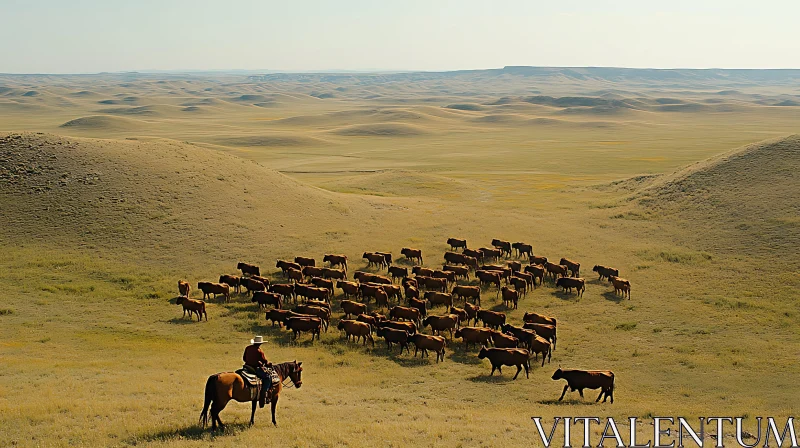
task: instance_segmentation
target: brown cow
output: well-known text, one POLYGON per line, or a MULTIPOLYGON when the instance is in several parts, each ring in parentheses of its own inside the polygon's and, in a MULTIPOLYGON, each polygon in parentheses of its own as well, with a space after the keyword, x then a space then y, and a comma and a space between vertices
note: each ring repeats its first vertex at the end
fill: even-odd
POLYGON ((376 328, 376 325, 379 320, 377 317, 366 314, 359 314, 356 319, 357 321, 366 323, 370 325, 372 329, 376 328))
POLYGON ((585 280, 582 278, 567 277, 563 277, 556 280, 556 286, 562 287, 565 292, 571 292, 572 288, 575 288, 577 293, 580 298, 585 290, 585 280))
POLYGON ((208 321, 206 309, 205 302, 201 300, 194 300, 189 298, 185 296, 181 296, 176 300, 176 304, 182 305, 183 309, 183 317, 185 317, 188 310, 190 319, 192 318, 192 314, 196 313, 198 318, 198 322, 202 321, 202 316, 205 315, 205 320, 208 321))
POLYGON ((286 320, 286 328, 290 330, 294 333, 294 339, 296 340, 301 332, 310 332, 312 336, 312 343, 314 339, 315 334, 319 340, 322 326, 322 319, 315 317, 291 317, 286 320))
POLYGON ((571 391, 578 391, 583 399, 583 389, 601 389, 601 393, 596 400, 597 403, 604 394, 603 402, 610 397, 612 405, 614 401, 613 395, 614 387, 614 373, 608 370, 598 371, 570 370, 562 370, 560 367, 552 376, 552 380, 566 379, 567 383, 564 388, 559 401, 563 400, 564 396, 568 388, 571 391))
POLYGON ((538 314, 534 312, 526 312, 523 317, 523 322, 530 323, 538 323, 551 325, 555 327, 557 324, 556 318, 547 316, 546 315, 538 314))
POLYGON ((514 277, 519 278, 524 280, 526 284, 526 291, 528 286, 534 286, 535 284, 534 277, 532 274, 525 272, 513 272, 512 275, 514 277))
POLYGON ((266 286, 269 286, 271 282, 270 281, 267 277, 265 277, 257 275, 251 275, 250 278, 261 282, 262 283, 266 286))
MULTIPOLYGON (((479 258, 474 257, 470 256, 465 256, 464 259, 464 263, 467 267, 469 269, 476 271, 478 270, 479 262, 478 263, 479 258)), ((482 260, 482 258, 479 259, 482 260)))
POLYGON ((514 272, 518 272, 522 270, 522 264, 518 261, 507 261, 506 263, 509 269, 511 269, 512 273, 514 272))
POLYGON ((400 253, 407 259, 413 262, 417 262, 421 264, 423 263, 422 256, 422 252, 420 249, 408 248, 403 248, 400 253))
POLYGON ((387 349, 390 350, 393 343, 399 344, 401 355, 404 347, 410 355, 410 350, 408 346, 409 332, 384 326, 382 327, 378 327, 376 333, 379 337, 383 337, 387 344, 387 349))
POLYGON ((415 276, 420 277, 432 277, 433 273, 433 269, 428 268, 421 266, 415 266, 412 268, 412 272, 415 276))
POLYGON ((266 291, 266 286, 260 281, 256 280, 251 277, 243 277, 240 281, 241 285, 246 288, 246 294, 249 295, 257 291, 266 291))
POLYGON ((394 285, 381 285, 381 287, 387 295, 388 299, 396 299, 399 304, 402 297, 402 290, 400 286, 394 285))
POLYGON ((545 273, 546 271, 544 265, 535 264, 531 265, 525 267, 525 272, 530 274, 533 278, 533 286, 536 287, 536 283, 535 279, 538 278, 541 285, 544 279, 545 273))
POLYGON ((524 296, 527 292, 527 287, 528 283, 525 279, 517 277, 512 277, 510 280, 511 284, 513 285, 515 290, 524 296))
POLYGON ((431 308, 436 305, 452 306, 453 302, 452 296, 450 293, 446 293, 433 291, 426 292, 424 298, 431 304, 431 308))
POLYGON ((295 283, 295 295, 298 297, 303 297, 307 299, 320 299, 326 301, 330 301, 330 291, 326 288, 321 288, 317 287, 307 284, 295 283))
POLYGON ((389 318, 395 320, 407 320, 415 322, 419 324, 421 320, 421 316, 420 312, 417 308, 409 307, 395 306, 390 309, 389 314, 389 318))
POLYGON ((382 287, 378 287, 380 288, 375 292, 374 297, 376 301, 376 306, 380 308, 384 308, 384 307, 388 308, 389 304, 389 297, 386 291, 382 287))
POLYGON ((506 320, 506 314, 489 310, 481 309, 477 311, 477 315, 478 319, 484 323, 484 327, 488 326, 489 328, 497 329, 504 325, 506 320))
POLYGON ((529 264, 532 265, 540 265, 545 266, 548 261, 547 257, 531 255, 529 259, 529 264))
POLYGON ((359 284, 355 282, 339 281, 338 286, 342 291, 346 298, 351 296, 355 297, 359 297, 359 284))
POLYGON ((457 329, 463 323, 468 324, 470 318, 466 310, 459 308, 451 306, 448 312, 451 314, 457 315, 459 318, 457 325, 457 329))
POLYGON ((615 276, 611 276, 610 279, 613 285, 615 290, 615 294, 621 292, 623 298, 627 294, 630 301, 630 293, 631 285, 629 281, 615 276))
POLYGON ((332 280, 346 280, 347 276, 345 271, 340 269, 327 268, 323 267, 321 270, 322 278, 332 280))
POLYGON ((405 289, 406 287, 411 286, 415 288, 419 288, 419 286, 418 281, 414 278, 409 278, 407 277, 402 279, 401 284, 405 289))
POLYGON ((393 257, 391 253, 381 252, 375 252, 375 253, 383 256, 387 266, 393 265, 392 264, 393 257))
POLYGON ((462 239, 452 238, 452 237, 447 239, 447 244, 450 246, 451 250, 455 250, 459 248, 463 249, 467 249, 467 243, 466 239, 462 239))
POLYGON ((516 337, 519 341, 522 346, 530 348, 530 345, 536 337, 535 331, 526 329, 509 324, 502 325, 502 331, 505 333, 516 337))
POLYGON ((489 260, 498 260, 502 256, 502 252, 498 249, 484 248, 480 248, 479 251, 481 252, 484 263, 489 260))
POLYGON ((476 276, 479 280, 481 285, 484 286, 495 285, 499 291, 501 284, 501 276, 500 272, 492 271, 476 270, 476 276))
POLYGON ((366 313, 367 309, 366 305, 362 303, 348 300, 342 300, 340 305, 345 314, 345 319, 350 319, 351 315, 357 315, 366 313))
POLYGON ((491 329, 476 327, 463 327, 455 331, 455 337, 463 339, 465 346, 465 350, 468 350, 470 344, 475 344, 486 345, 491 343, 492 339, 492 331, 491 329))
POLYGON ((328 289, 330 293, 332 297, 334 293, 334 285, 333 281, 325 279, 318 277, 312 277, 311 282, 315 286, 328 289))
POLYGON ((393 281, 398 278, 402 279, 403 278, 408 277, 408 270, 406 267, 394 266, 390 266, 388 269, 388 273, 391 277, 393 281))
POLYGON ((440 316, 432 315, 425 318, 422 323, 422 328, 430 326, 435 335, 441 335, 441 332, 446 330, 450 332, 450 336, 452 340, 454 330, 458 323, 458 316, 450 314, 440 316))
POLYGON ((415 309, 419 310, 421 316, 423 317, 427 316, 427 312, 426 307, 427 302, 424 300, 419 300, 419 298, 415 298, 411 297, 412 298, 408 298, 408 306, 415 309))
MULTIPOLYGON (((482 251, 480 250, 466 249, 462 252, 465 257, 471 257, 476 259, 479 263, 483 263, 484 261, 484 256, 482 251)), ((465 263, 463 264, 467 264, 469 263, 465 263)))
POLYGON ((445 264, 443 267, 443 271, 449 272, 453 272, 457 278, 461 278, 468 281, 469 279, 469 268, 462 266, 453 266, 445 264))
POLYGON ((331 313, 329 309, 315 306, 307 305, 297 305, 293 311, 299 313, 308 315, 320 318, 325 331, 327 332, 329 326, 331 313))
POLYGON ((225 283, 232 287, 237 294, 241 292, 241 280, 239 276, 227 275, 224 274, 219 277, 219 283, 225 283))
POLYGON ((465 302, 465 311, 467 312, 468 320, 473 320, 475 326, 477 323, 477 313, 480 309, 480 306, 469 304, 471 303, 465 302))
POLYGON ((523 328, 535 331, 537 335, 552 343, 553 351, 556 347, 557 335, 557 330, 555 326, 546 324, 526 322, 523 326, 523 328))
POLYGON ((610 281, 610 276, 619 276, 619 270, 609 267, 601 265, 595 265, 592 270, 600 275, 599 276, 598 280, 603 280, 601 279, 606 278, 610 281))
POLYGON ((378 285, 369 284, 365 283, 359 284, 359 292, 361 297, 368 303, 370 298, 376 298, 379 292, 385 295, 385 293, 382 288, 378 285))
POLYGON ((518 304, 520 293, 519 291, 513 290, 505 286, 501 287, 502 299, 507 308, 511 308, 513 303, 513 309, 518 309, 518 304))
POLYGON ((376 325, 376 326, 380 328, 384 327, 393 329, 406 331, 409 335, 417 333, 417 325, 413 322, 397 321, 393 321, 380 319, 376 325))
POLYGON ((237 263, 237 269, 241 271, 243 276, 248 275, 260 275, 260 270, 259 266, 242 262, 237 263))
POLYGON ((283 302, 281 295, 277 293, 261 291, 256 291, 258 292, 254 292, 252 297, 251 302, 258 303, 260 308, 266 308, 267 305, 272 305, 277 308, 281 310, 283 302))
POLYGON ((444 279, 449 283, 455 283, 456 281, 456 275, 454 272, 439 270, 434 270, 432 274, 432 278, 437 278, 444 279))
POLYGON ((306 300, 306 305, 315 306, 322 308, 327 309, 329 315, 332 314, 332 307, 330 303, 328 302, 317 300, 311 299, 306 300))
POLYGON ((419 291, 416 287, 412 286, 406 286, 405 289, 405 297, 408 299, 415 298, 419 299, 419 291))
POLYGON ((556 277, 568 277, 569 273, 568 267, 564 265, 560 265, 549 262, 545 263, 545 269, 552 278, 555 283, 556 277))
POLYGON ((190 293, 190 285, 189 283, 185 281, 179 280, 178 283, 179 295, 187 297, 189 297, 190 293))
POLYGON ((226 283, 199 282, 198 287, 203 293, 203 299, 206 299, 208 296, 213 294, 215 299, 217 294, 222 294, 226 301, 230 301, 230 288, 226 283))
POLYGON ((307 278, 315 277, 322 278, 323 274, 323 268, 318 267, 314 266, 304 266, 301 270, 302 274, 307 278))
POLYGON ((538 360, 538 356, 541 352, 543 358, 542 361, 542 368, 545 363, 545 357, 547 357, 547 362, 550 363, 551 361, 552 352, 551 343, 545 339, 537 335, 533 340, 529 342, 529 350, 535 354, 535 359, 538 360))
POLYGON ((444 360, 446 342, 444 338, 439 336, 431 336, 418 333, 408 337, 408 340, 415 344, 415 358, 419 349, 422 353, 421 357, 428 356, 428 350, 434 351, 437 355, 436 360, 438 364, 440 357, 443 362, 444 360))
POLYGON ((328 262, 331 267, 338 266, 342 266, 345 272, 347 271, 347 256, 345 255, 329 254, 325 254, 323 258, 323 263, 328 262))
POLYGON ((451 252, 448 251, 444 253, 443 257, 446 262, 451 264, 462 265, 466 264, 465 259, 466 255, 461 253, 451 252))
POLYGON ((273 309, 266 312, 266 319, 272 321, 272 326, 274 326, 276 322, 281 326, 285 323, 287 319, 291 316, 292 312, 288 310, 273 309))
POLYGON ((386 262, 385 256, 379 253, 367 252, 363 252, 362 258, 368 261, 367 267, 376 266, 380 268, 388 267, 388 264, 386 262))
POLYGON ((292 281, 296 283, 301 283, 305 280, 305 276, 304 276, 302 271, 293 268, 289 268, 284 271, 284 274, 287 280, 292 281))
POLYGON ((304 267, 307 266, 315 266, 316 264, 315 260, 314 258, 310 258, 298 256, 294 258, 294 262, 304 267))
POLYGON ((526 254, 530 257, 532 254, 532 245, 521 242, 516 242, 512 244, 512 248, 516 251, 518 257, 521 257, 526 254))
POLYGON ((300 264, 288 261, 282 260, 277 260, 276 264, 276 268, 280 268, 284 274, 285 275, 286 275, 286 271, 291 268, 300 271, 302 271, 302 267, 300 264))
POLYGON ((501 255, 506 254, 510 257, 511 255, 512 247, 510 242, 497 239, 492 239, 492 246, 501 251, 501 255))
POLYGON ((368 340, 371 342, 374 348, 374 340, 371 333, 372 333, 371 325, 367 323, 354 320, 340 320, 337 326, 337 329, 345 331, 347 341, 349 341, 351 336, 353 336, 355 342, 358 343, 359 339, 363 337, 363 343, 365 346, 368 340))
POLYGON ((443 278, 424 277, 422 278, 425 288, 430 291, 435 291, 446 292, 447 288, 447 279, 443 278))
POLYGON ((513 378, 515 380, 524 367, 526 374, 526 378, 529 378, 529 371, 530 367, 529 358, 529 351, 524 349, 504 348, 488 348, 483 345, 478 355, 478 359, 483 359, 488 358, 492 366, 491 377, 496 369, 502 375, 502 365, 517 367, 517 371, 513 378))
POLYGON ((493 330, 490 329, 492 340, 495 347, 500 348, 519 348, 519 339, 511 335, 505 334, 499 331, 493 330))
POLYGON ((564 258, 561 258, 559 264, 567 266, 571 273, 572 277, 579 277, 580 272, 580 263, 564 258))
POLYGON ((295 289, 293 284, 274 284, 269 286, 268 290, 271 292, 277 293, 282 295, 286 301, 295 297, 295 289))
POLYGON ((474 302, 480 305, 480 286, 464 286, 458 285, 453 288, 452 293, 453 297, 463 298, 467 304, 467 298, 472 298, 474 302))

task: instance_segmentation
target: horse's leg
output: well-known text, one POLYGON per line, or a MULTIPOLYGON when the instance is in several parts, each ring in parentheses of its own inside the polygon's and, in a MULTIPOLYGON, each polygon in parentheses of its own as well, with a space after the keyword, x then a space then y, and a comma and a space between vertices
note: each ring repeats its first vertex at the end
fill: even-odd
POLYGON ((274 426, 277 426, 276 415, 276 410, 277 402, 279 397, 278 393, 275 393, 271 401, 271 406, 272 422, 274 426))
POLYGON ((255 400, 253 401, 252 402, 252 406, 250 423, 251 427, 254 423, 254 415, 256 411, 256 409, 257 401, 255 400))

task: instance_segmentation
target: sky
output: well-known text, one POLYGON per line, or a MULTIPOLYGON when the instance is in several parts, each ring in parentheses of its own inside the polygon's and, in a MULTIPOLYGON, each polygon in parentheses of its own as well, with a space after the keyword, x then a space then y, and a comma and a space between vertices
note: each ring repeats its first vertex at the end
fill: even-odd
POLYGON ((234 70, 320 71, 331 70, 445 70, 497 68, 509 65, 646 67, 655 68, 800 68, 800 0, 741 1, 737 0, 422 0, 336 0, 326 1, 292 0, 277 1, 263 0, 0 0, 0 73, 85 73, 160 70, 234 70))

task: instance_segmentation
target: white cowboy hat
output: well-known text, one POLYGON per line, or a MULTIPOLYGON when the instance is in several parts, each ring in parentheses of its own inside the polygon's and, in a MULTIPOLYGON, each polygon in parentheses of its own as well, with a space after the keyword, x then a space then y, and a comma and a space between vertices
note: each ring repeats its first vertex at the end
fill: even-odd
POLYGON ((262 344, 265 342, 262 337, 262 336, 257 335, 257 336, 250 340, 251 344, 262 344))

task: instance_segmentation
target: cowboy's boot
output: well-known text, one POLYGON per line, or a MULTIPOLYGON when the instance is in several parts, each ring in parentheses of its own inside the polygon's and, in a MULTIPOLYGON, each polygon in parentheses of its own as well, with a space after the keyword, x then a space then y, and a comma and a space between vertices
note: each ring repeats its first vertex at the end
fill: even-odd
POLYGON ((259 404, 260 408, 264 407, 266 403, 266 398, 269 388, 270 385, 268 381, 262 380, 262 384, 260 394, 259 400, 259 404))

